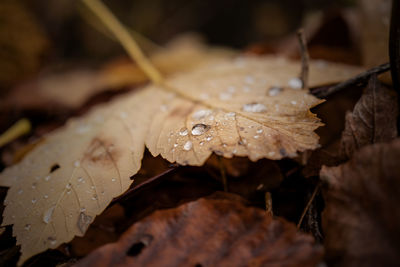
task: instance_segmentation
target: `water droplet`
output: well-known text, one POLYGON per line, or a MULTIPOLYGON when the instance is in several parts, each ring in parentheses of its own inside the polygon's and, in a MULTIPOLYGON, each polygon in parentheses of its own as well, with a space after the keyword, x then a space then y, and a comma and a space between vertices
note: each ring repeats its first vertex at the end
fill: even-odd
POLYGON ((234 112, 228 112, 230 113, 226 113, 227 118, 228 117, 231 117, 232 118, 236 116, 236 113, 234 112))
POLYGON ((210 128, 210 126, 203 124, 195 124, 192 129, 191 133, 193 134, 191 135, 197 136, 201 135, 208 131, 210 128))
POLYGON ((57 240, 53 237, 48 237, 48 240, 51 246, 55 246, 57 242, 57 240))
POLYGON ((120 118, 125 119, 123 118, 127 118, 127 116, 128 116, 126 112, 123 111, 119 113, 120 118))
POLYGON ((193 119, 198 120, 203 119, 203 118, 208 116, 212 114, 212 110, 206 109, 202 109, 204 110, 199 110, 195 112, 192 116, 193 119))
POLYGON ((183 149, 187 151, 191 150, 192 146, 193 146, 191 141, 188 141, 184 144, 183 149))
POLYGON ((175 148, 179 145, 176 143, 173 145, 174 147, 175 148))
POLYGON ((245 78, 245 82, 249 84, 253 84, 254 82, 254 78, 251 76, 246 76, 245 78))
POLYGON ((281 93, 282 89, 283 88, 277 87, 271 87, 268 92, 269 96, 275 96, 281 93))
POLYGON ((202 141, 198 144, 201 146, 205 145, 204 144, 204 141, 202 141))
POLYGON ((295 100, 291 101, 292 106, 293 105, 296 105, 297 103, 297 101, 293 101, 295 100))
POLYGON ((49 181, 51 178, 51 176, 49 175, 45 177, 45 181, 49 181))
POLYGON ((200 96, 201 99, 204 100, 208 100, 209 99, 209 95, 206 93, 202 93, 200 96))
POLYGON ((275 155, 275 152, 271 151, 272 152, 268 152, 268 156, 272 157, 273 156, 275 155))
POLYGON ((256 132, 259 134, 261 134, 263 131, 263 129, 258 129, 256 132))
POLYGON ((255 113, 261 112, 265 112, 267 109, 265 105, 258 103, 249 103, 251 104, 247 104, 243 105, 243 111, 250 112, 257 112, 255 113))
POLYGON ((114 182, 116 181, 116 178, 112 178, 111 181, 114 182))
POLYGON ((166 105, 162 105, 161 104, 160 109, 162 112, 166 112, 168 110, 168 106, 166 105))
POLYGON ((31 225, 30 224, 26 224, 24 228, 25 230, 29 231, 31 229, 31 225))
POLYGON ((243 88, 243 92, 247 92, 246 93, 252 90, 251 89, 249 86, 244 86, 243 88))
POLYGON ((47 210, 43 215, 43 223, 44 221, 47 225, 49 223, 53 214, 55 207, 56 206, 53 206, 47 210))
POLYGON ((219 99, 223 101, 226 101, 231 99, 232 98, 232 94, 227 92, 223 92, 219 94, 219 99))
POLYGON ((23 190, 21 188, 18 192, 18 194, 22 194, 23 192, 23 190))
POLYGON ((71 189, 71 185, 72 187, 71 183, 68 183, 66 186, 67 189, 71 189))
POLYGON ((295 90, 302 89, 303 83, 301 79, 297 78, 293 78, 288 81, 289 88, 290 86, 293 89, 297 89, 295 90))
POLYGON ((85 212, 86 210, 85 206, 84 208, 83 206, 80 210, 81 212, 85 212))
POLYGON ((236 89, 234 86, 229 86, 227 90, 228 92, 232 94, 233 93, 237 90, 236 89))
POLYGON ((213 137, 211 136, 207 136, 206 139, 206 141, 209 141, 213 139, 213 137))
POLYGON ((34 198, 34 200, 33 198, 31 202, 34 204, 37 202, 37 199, 34 198))
POLYGON ((182 128, 179 133, 180 136, 184 136, 188 135, 188 131, 187 128, 182 128))
POLYGON ((319 68, 326 68, 328 64, 327 63, 325 60, 316 60, 315 63, 316 67, 319 68))
POLYGON ((91 130, 90 126, 86 125, 81 125, 77 128, 76 129, 76 133, 80 134, 84 134, 91 130))
POLYGON ((215 149, 214 153, 219 156, 223 156, 224 153, 222 151, 216 150, 215 149))
POLYGON ((46 195, 42 196, 46 199, 48 198, 48 195, 46 195))
POLYGON ((80 161, 78 160, 74 162, 74 166, 76 167, 80 167, 80 161))
POLYGON ((79 228, 82 233, 85 233, 88 227, 92 221, 92 217, 88 215, 87 215, 82 211, 79 216, 77 223, 78 228, 79 228))
POLYGON ((32 189, 35 189, 37 185, 37 183, 33 183, 32 185, 32 189))
POLYGON ((92 197, 92 200, 97 200, 97 195, 95 193, 92 197))
POLYGON ((258 135, 255 135, 254 138, 257 139, 261 136, 258 135))
POLYGON ((77 181, 79 182, 83 182, 84 180, 84 178, 82 177, 78 177, 77 181))

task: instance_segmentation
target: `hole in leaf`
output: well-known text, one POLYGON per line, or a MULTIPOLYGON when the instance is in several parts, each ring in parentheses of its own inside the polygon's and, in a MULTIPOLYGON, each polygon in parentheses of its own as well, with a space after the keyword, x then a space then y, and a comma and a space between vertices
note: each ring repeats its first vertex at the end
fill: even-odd
POLYGON ((140 242, 133 244, 129 250, 127 251, 127 255, 130 256, 134 257, 140 254, 143 249, 145 248, 145 244, 144 243, 140 241, 140 242))
POLYGON ((151 235, 144 235, 144 236, 140 238, 140 241, 133 244, 127 252, 126 254, 129 256, 130 256, 134 257, 138 255, 142 252, 144 248, 150 244, 153 238, 151 235))
POLYGON ((52 173, 56 170, 60 168, 60 165, 58 164, 54 164, 50 169, 50 173, 52 173))

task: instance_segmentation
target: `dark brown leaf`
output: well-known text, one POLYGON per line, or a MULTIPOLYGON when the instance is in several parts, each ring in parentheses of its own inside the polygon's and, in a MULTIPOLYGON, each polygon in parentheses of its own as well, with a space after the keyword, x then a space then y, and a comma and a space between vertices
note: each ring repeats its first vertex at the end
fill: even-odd
POLYGON ((366 145, 382 142, 388 142, 394 139, 397 135, 396 121, 398 112, 397 101, 397 96, 393 90, 389 90, 385 86, 381 85, 376 76, 372 76, 364 93, 354 108, 353 113, 346 113, 346 124, 344 132, 342 133, 341 148, 341 154, 348 158, 357 150, 366 145))
POLYGON ((350 161, 337 167, 323 167, 321 171, 321 179, 328 184, 323 193, 326 203, 326 207, 323 213, 323 228, 326 236, 325 243, 328 265, 333 266, 397 266, 400 261, 400 210, 398 206, 400 199, 400 171, 399 167, 400 157, 400 138, 389 144, 376 144, 368 146, 355 153, 350 161))
POLYGON ((109 244, 100 248, 79 262, 76 266, 237 266, 305 266, 315 266, 320 262, 322 254, 322 247, 315 245, 312 237, 298 232, 295 226, 281 219, 274 219, 261 209, 245 206, 241 198, 231 194, 220 194, 211 199, 203 199, 185 204, 175 209, 158 211, 130 228, 117 243, 109 244))

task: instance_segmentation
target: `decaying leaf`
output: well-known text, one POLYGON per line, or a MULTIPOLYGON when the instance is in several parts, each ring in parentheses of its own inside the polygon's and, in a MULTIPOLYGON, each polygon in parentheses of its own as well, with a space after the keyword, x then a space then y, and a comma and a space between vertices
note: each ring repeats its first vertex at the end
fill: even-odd
POLYGON ((188 203, 174 209, 159 211, 132 226, 121 238, 118 242, 105 245, 77 263, 77 266, 183 266, 267 266, 271 264, 275 266, 315 266, 320 262, 322 255, 322 247, 314 244, 313 237, 298 232, 293 224, 280 219, 274 219, 263 210, 252 207, 247 207, 243 204, 243 200, 234 195, 224 194, 214 196, 215 199, 202 199, 188 203))
MULTIPOLYGON (((127 190, 132 182, 129 178, 139 170, 145 145, 154 156, 160 155, 169 161, 185 165, 202 165, 213 152, 224 157, 246 156, 255 161, 262 158, 277 159, 295 156, 297 152, 317 148, 319 138, 313 131, 321 125, 318 118, 308 110, 322 101, 309 94, 307 90, 298 89, 298 80, 294 79, 300 70, 298 63, 272 57, 241 57, 216 64, 204 66, 193 71, 181 74, 166 80, 164 86, 151 85, 100 107, 95 108, 86 116, 70 120, 66 126, 46 136, 42 144, 38 146, 18 164, 6 169, 0 176, 0 185, 12 187, 7 194, 3 225, 14 224, 13 232, 21 246, 21 263, 34 254, 70 241, 75 235, 82 236, 96 215, 100 214, 113 198, 127 190)), ((317 62, 312 64, 310 84, 329 83, 338 78, 352 73, 347 70, 341 70, 337 65, 321 64, 317 62)))
POLYGON ((327 187, 324 191, 326 206, 323 215, 323 224, 325 235, 325 245, 328 263, 332 266, 397 266, 400 259, 398 252, 400 248, 400 231, 398 226, 400 222, 400 211, 398 207, 400 192, 400 172, 398 166, 400 159, 400 139, 396 140, 388 144, 377 144, 366 146, 355 153, 349 162, 337 167, 323 167, 321 171, 321 179, 327 183, 327 187))
POLYGON ((379 82, 376 76, 372 76, 365 91, 360 99, 355 106, 353 112, 348 112, 346 115, 346 124, 345 129, 342 134, 341 145, 341 154, 349 159, 353 153, 365 145, 383 142, 389 142, 397 137, 397 117, 398 111, 397 100, 397 96, 394 91, 387 88, 379 82))

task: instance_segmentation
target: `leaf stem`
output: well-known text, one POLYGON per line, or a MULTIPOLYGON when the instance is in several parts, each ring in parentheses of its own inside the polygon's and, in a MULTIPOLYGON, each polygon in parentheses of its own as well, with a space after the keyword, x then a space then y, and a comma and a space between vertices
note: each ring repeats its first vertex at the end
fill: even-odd
POLYGON ((143 53, 140 48, 132 37, 128 31, 110 11, 101 1, 97 0, 82 0, 85 5, 95 14, 99 17, 99 18, 104 24, 115 36, 128 53, 131 58, 136 61, 138 65, 145 73, 153 83, 158 84, 162 84, 164 79, 159 71, 157 70, 143 53))

